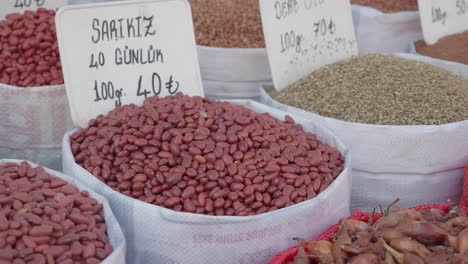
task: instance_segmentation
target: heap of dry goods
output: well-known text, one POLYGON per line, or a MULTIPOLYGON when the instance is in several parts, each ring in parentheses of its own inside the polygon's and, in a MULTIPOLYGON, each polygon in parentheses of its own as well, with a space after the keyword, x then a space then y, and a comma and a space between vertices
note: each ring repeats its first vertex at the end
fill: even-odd
POLYGON ((428 46, 423 40, 417 42, 416 47, 417 53, 428 56, 440 59, 452 61, 462 63, 468 65, 468 30, 466 32, 449 36, 443 38, 433 45, 428 46))
POLYGON ((59 54, 55 26, 55 11, 40 8, 36 11, 25 11, 24 14, 13 13, 6 16, 6 20, 0 22, 0 83, 8 84, 23 87, 29 87, 64 84, 59 54))
POLYGON ((86 191, 80 191, 74 186, 59 178, 51 176, 41 167, 32 168, 26 161, 20 164, 10 163, 0 165, 0 263, 24 264, 29 263, 56 263, 71 264, 75 263, 98 264, 113 251, 106 233, 107 229, 102 212, 103 206, 86 191))
POLYGON ((216 47, 235 48, 261 48, 265 47, 258 0, 190 0, 193 16, 197 42, 200 45, 216 47))
POLYGON ((240 216, 260 214, 292 205, 313 198, 330 185, 343 169, 344 159, 337 149, 319 142, 314 134, 307 133, 289 117, 283 122, 267 114, 259 114, 245 108, 222 102, 179 94, 163 98, 154 97, 146 99, 143 106, 130 105, 117 108, 105 116, 90 121, 89 127, 73 134, 71 138, 71 146, 76 162, 115 190, 143 201, 178 211, 212 215, 235 215, 240 216))
POLYGON ((418 5, 417 0, 351 0, 352 4, 362 5, 372 7, 377 9, 385 13, 390 13, 404 11, 414 11, 418 10, 418 5))
POLYGON ((325 66, 280 92, 272 91, 271 96, 276 100, 282 103, 320 114, 324 116, 354 122, 387 125, 433 125, 449 123, 468 119, 468 80, 444 70, 425 63, 391 56, 371 54, 354 57, 331 65, 325 66))

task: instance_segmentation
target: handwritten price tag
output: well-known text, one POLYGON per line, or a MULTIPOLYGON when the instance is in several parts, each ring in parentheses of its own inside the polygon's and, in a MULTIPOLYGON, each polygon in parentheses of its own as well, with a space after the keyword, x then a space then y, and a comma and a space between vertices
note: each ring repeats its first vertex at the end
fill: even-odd
POLYGON ((435 44, 437 41, 446 36, 463 32, 468 30, 468 0, 418 0, 419 9, 424 38, 425 42, 429 45, 435 44))
POLYGON ((56 9, 64 5, 64 0, 0 0, 0 19, 3 20, 7 14, 14 13, 22 13, 27 10, 35 10, 39 8, 56 9))
POLYGON ((356 55, 358 51, 353 23, 350 2, 343 0, 260 0, 260 8, 267 50, 275 87, 278 90, 282 90, 294 82, 306 76, 319 67, 356 55))
POLYGON ((66 89, 74 125, 85 128, 89 120, 101 114, 105 114, 117 106, 125 104, 140 104, 150 96, 168 96, 182 91, 186 94, 203 96, 203 92, 196 50, 190 6, 186 0, 137 0, 118 2, 64 7, 57 13, 56 20, 58 38, 66 89))

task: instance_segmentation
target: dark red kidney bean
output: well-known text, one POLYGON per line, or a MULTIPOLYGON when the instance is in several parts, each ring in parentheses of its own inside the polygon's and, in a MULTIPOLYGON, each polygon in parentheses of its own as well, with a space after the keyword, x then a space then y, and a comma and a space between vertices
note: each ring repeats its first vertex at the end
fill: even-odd
POLYGON ((86 258, 90 258, 95 257, 96 252, 96 248, 94 243, 89 243, 83 247, 82 256, 82 257, 86 259, 86 258))
POLYGON ((214 207, 217 208, 223 208, 225 203, 225 200, 222 198, 217 198, 214 202, 214 207))
POLYGON ((230 192, 229 189, 223 189, 218 191, 214 193, 213 192, 212 198, 215 199, 222 198, 226 197, 229 193, 230 192))
POLYGON ((251 195, 249 196, 244 200, 245 204, 251 205, 255 200, 255 196, 251 195))
POLYGON ((206 212, 213 212, 214 208, 214 204, 212 199, 208 198, 206 201, 206 203, 204 207, 206 212))
POLYGON ((284 207, 289 201, 289 197, 283 196, 278 197, 275 201, 274 204, 274 205, 279 208, 284 207))
POLYGON ((283 189, 283 195, 287 197, 291 197, 292 192, 296 189, 294 187, 290 185, 286 185, 283 189))
POLYGON ((260 192, 256 192, 255 195, 255 200, 259 202, 262 202, 263 200, 263 196, 260 192))
MULTIPOLYGON (((6 164, 0 165, 0 192, 8 187, 12 193, 7 200, 0 195, 0 204, 3 209, 0 213, 0 259, 8 259, 10 263, 73 263, 73 260, 80 263, 85 263, 86 259, 82 254, 84 250, 81 242, 99 248, 99 243, 108 243, 105 223, 102 214, 102 205, 95 199, 91 197, 87 191, 80 191, 74 186, 63 180, 50 175, 41 167, 32 168, 26 161, 19 164, 6 164), (16 260, 6 249, 7 244, 15 249, 17 256, 16 260)), ((107 257, 112 251, 112 247, 103 250, 103 246, 93 255, 99 263, 107 257)), ((88 253, 92 253, 91 246, 89 246, 88 253)))
POLYGON ((180 198, 178 197, 171 197, 164 201, 164 206, 167 207, 173 207, 180 203, 180 198))
MULTIPOLYGON (((91 120, 88 127, 70 136, 75 161, 111 187, 126 195, 151 203, 178 211, 214 215, 250 215, 272 211, 314 197, 331 184, 344 168, 344 159, 337 149, 319 142, 314 134, 306 132, 289 117, 281 121, 267 114, 259 114, 239 106, 204 98, 186 96, 180 93, 174 96, 146 98, 142 106, 130 105, 116 108, 107 115, 91 120), (112 131, 113 141, 109 141, 109 131, 112 131)), ((48 209, 44 214, 49 215, 48 209)))
POLYGON ((255 189, 254 188, 252 185, 247 185, 249 186, 246 186, 243 190, 246 195, 251 195, 253 194, 255 189))
POLYGON ((234 192, 230 192, 228 195, 228 197, 231 201, 235 201, 237 200, 239 196, 238 193, 234 192))
POLYGON ((245 185, 241 183, 232 183, 230 187, 231 189, 231 190, 235 191, 239 191, 243 189, 244 189, 245 185))
POLYGON ((193 186, 189 186, 182 192, 181 197, 184 199, 188 199, 192 198, 195 194, 195 188, 193 186))
POLYGON ((321 185, 321 181, 322 181, 320 177, 318 177, 314 179, 313 186, 314 191, 317 192, 320 190, 321 185))
POLYGON ((194 213, 196 210, 197 209, 195 205, 191 200, 188 199, 184 201, 184 203, 183 207, 184 211, 192 213, 194 213))

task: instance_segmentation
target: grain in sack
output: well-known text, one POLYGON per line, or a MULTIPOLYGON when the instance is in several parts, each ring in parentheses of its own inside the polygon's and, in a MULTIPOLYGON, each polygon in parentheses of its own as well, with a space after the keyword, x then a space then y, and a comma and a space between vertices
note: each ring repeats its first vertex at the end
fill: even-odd
POLYGON ((55 169, 60 168, 60 139, 63 134, 72 127, 63 81, 55 30, 55 11, 40 8, 36 11, 26 11, 22 14, 16 13, 7 15, 6 20, 0 22, 0 124, 0 158, 12 158, 27 159, 55 169))
POLYGON ((395 13, 405 11, 417 11, 418 9, 418 4, 417 0, 351 0, 351 3, 355 5, 359 5, 371 7, 379 10, 384 13, 395 13))
POLYGON ((468 128, 468 80, 447 71, 422 62, 377 54, 354 57, 319 69, 282 92, 264 91, 262 101, 266 104, 290 113, 299 115, 330 129, 341 138, 354 154, 352 207, 369 210, 376 204, 381 204, 396 197, 401 197, 401 206, 412 206, 423 203, 440 203, 450 199, 457 201, 461 194, 462 166, 468 158, 466 132, 468 128))
POLYGON ((2 207, 0 214, 0 263, 88 263, 125 263, 125 241, 122 231, 105 198, 93 192, 88 191, 83 185, 64 175, 25 161, 11 160, 0 160, 0 200, 2 207))
POLYGON ((420 40, 415 43, 415 47, 416 53, 426 56, 438 59, 456 62, 463 64, 468 65, 468 31, 465 32, 444 37, 434 44, 432 45, 428 45, 422 40, 420 40))
POLYGON ((100 116, 90 121, 88 128, 66 134, 63 142, 64 170, 83 180, 94 189, 110 199, 119 220, 124 227, 129 244, 127 261, 133 263, 146 263, 150 261, 165 263, 209 263, 213 260, 229 263, 265 263, 277 249, 290 243, 286 240, 278 244, 278 238, 305 233, 320 233, 329 221, 349 214, 350 181, 349 174, 350 161, 346 149, 332 134, 302 120, 296 120, 303 125, 296 124, 294 119, 281 112, 251 101, 223 102, 179 94, 161 99, 156 97, 147 99, 142 107, 131 105, 117 108, 105 116, 100 116), (310 221, 316 223, 313 229, 302 229, 310 221), (148 227, 146 219, 152 219, 154 225, 148 227))
POLYGON ((223 1, 213 0, 190 0, 198 49, 198 55, 203 84, 207 97, 223 99, 259 99, 258 86, 262 84, 272 84, 272 78, 265 46, 259 8, 259 0, 227 0, 223 1))
POLYGON ((410 44, 410 53, 416 58, 419 58, 433 65, 439 66, 466 77, 468 79, 468 57, 467 53, 468 51, 467 47, 468 43, 468 31, 462 33, 449 36, 443 38, 433 45, 427 46, 423 40, 419 40, 410 44))
POLYGON ((396 53, 395 55, 399 57, 417 61, 420 61, 446 70, 455 74, 463 77, 468 80, 468 66, 460 63, 443 60, 433 58, 413 53, 396 53))

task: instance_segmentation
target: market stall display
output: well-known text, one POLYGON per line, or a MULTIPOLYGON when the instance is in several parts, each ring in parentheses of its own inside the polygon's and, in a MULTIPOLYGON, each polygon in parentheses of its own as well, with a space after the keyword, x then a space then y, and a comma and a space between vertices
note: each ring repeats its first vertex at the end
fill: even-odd
POLYGON ((200 66, 204 87, 207 97, 230 99, 255 99, 259 97, 258 86, 262 84, 272 84, 271 75, 266 52, 259 10, 259 0, 228 0, 224 1, 210 0, 190 0, 198 48, 200 66))
POLYGON ((344 146, 328 132, 316 127, 302 119, 297 120, 301 125, 295 124, 294 120, 281 112, 250 101, 238 102, 239 106, 199 97, 190 97, 179 94, 163 98, 148 98, 140 108, 134 105, 120 107, 106 115, 90 121, 90 126, 85 130, 65 134, 63 145, 64 171, 83 180, 95 190, 109 198, 129 239, 129 262, 144 262, 150 259, 161 261, 181 261, 185 263, 199 263, 215 257, 227 263, 264 263, 281 246, 277 239, 292 234, 321 233, 327 221, 349 215, 350 180, 348 175, 350 163, 344 146), (164 238, 174 236, 173 230, 178 230, 175 239, 183 255, 168 249, 171 244, 164 238), (316 221, 315 228, 306 230, 302 224, 309 221, 316 221), (150 217, 155 226, 146 226, 144 221, 150 217), (189 248, 201 246, 200 250, 188 252, 189 248), (211 233, 209 241, 203 240, 206 235, 211 233))
POLYGON ((125 253, 125 241, 122 231, 107 202, 104 198, 90 191, 81 184, 66 176, 25 161, 9 160, 0 160, 0 201, 2 208, 0 215, 0 253, 0 262, 8 263, 124 263, 125 253))
POLYGON ((60 168, 60 136, 72 127, 66 98, 55 31, 55 11, 40 8, 36 11, 26 11, 22 14, 16 13, 8 15, 6 20, 0 22, 0 111, 5 114, 0 115, 0 121, 3 125, 0 129, 0 156, 5 157, 28 159, 53 168, 60 168))
POLYGON ((307 241, 303 239, 298 239, 300 245, 289 249, 279 254, 269 264, 336 263, 362 263, 358 261, 377 263, 446 263, 464 263, 466 259, 466 234, 467 222, 466 209, 447 205, 427 205, 409 209, 387 210, 382 214, 355 212, 353 216, 343 220, 312 241, 307 241))
MULTIPOLYGON (((222 1, 210 0, 191 0, 192 12, 197 40, 200 65, 206 95, 213 98, 244 99, 257 99, 261 96, 256 88, 261 85, 272 85, 272 79, 264 42, 259 11, 259 2, 251 0, 247 1, 231 0, 222 1)), ((387 14, 373 8, 358 6, 353 6, 353 16, 359 47, 359 51, 364 53, 375 52, 388 53, 409 51, 411 43, 422 38, 421 28, 417 12, 403 12, 387 14)))
POLYGON ((415 49, 416 53, 438 59, 461 63, 462 64, 468 65, 468 30, 467 32, 451 35, 443 38, 433 45, 428 45, 422 40, 417 41, 415 44, 415 49))
POLYGON ((370 210, 369 204, 380 204, 393 197, 402 197, 402 206, 413 206, 424 202, 439 203, 449 199, 458 200, 461 194, 462 165, 468 159, 466 135, 468 114, 466 107, 467 103, 468 81, 461 77, 428 64, 391 56, 375 55, 362 55, 332 65, 326 66, 281 92, 263 93, 262 102, 287 112, 300 115, 329 128, 344 140, 354 154, 353 171, 353 190, 352 205, 356 208, 370 210), (443 153, 437 150, 444 149, 443 153))
POLYGON ((275 0, 65 0, 0 0, 0 107, 0 264, 53 263, 61 264, 130 263, 194 263, 253 264, 368 263, 468 263, 468 34, 466 23, 468 0, 355 0, 347 1, 275 0), (396 202, 376 214, 373 207, 398 198, 396 202), (66 175, 46 168, 63 170, 66 175))

